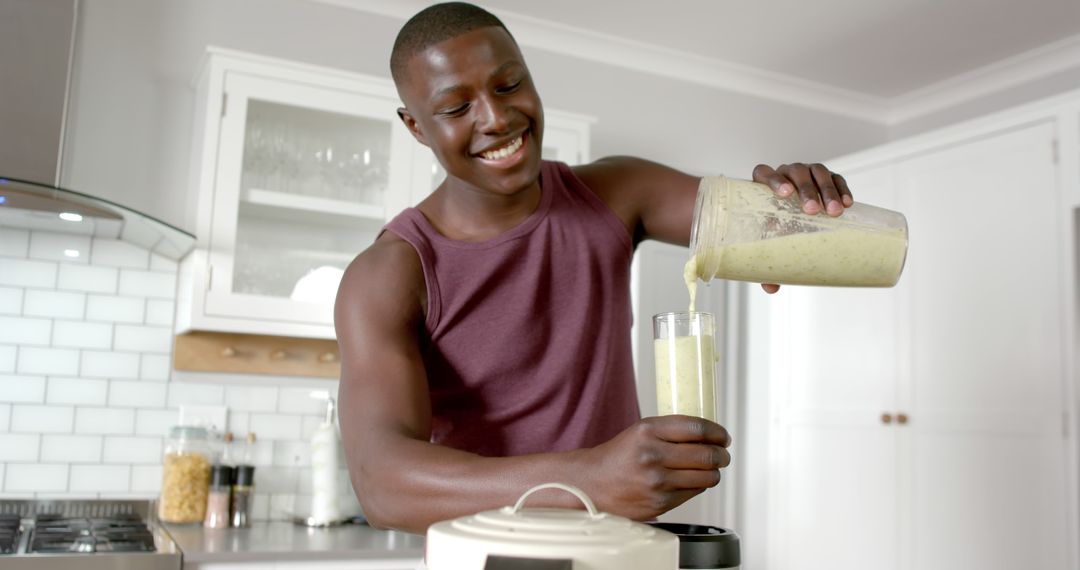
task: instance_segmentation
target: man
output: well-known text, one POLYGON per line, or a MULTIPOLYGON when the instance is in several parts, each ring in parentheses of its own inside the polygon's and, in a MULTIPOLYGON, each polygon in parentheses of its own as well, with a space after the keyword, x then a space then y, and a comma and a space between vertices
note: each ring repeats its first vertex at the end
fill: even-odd
MULTIPOLYGON (((418 142, 430 148, 447 172, 447 179, 416 208, 406 210, 348 267, 337 296, 336 323, 343 360, 339 399, 342 433, 353 485, 372 525, 421 533, 433 522, 510 504, 534 484, 557 481, 583 488, 601 510, 640 520, 654 518, 718 483, 731 440, 723 427, 700 418, 673 416, 639 419, 631 361, 629 267, 634 248, 645 238, 688 245, 698 178, 658 164, 630 157, 608 158, 574 168, 540 160, 544 110, 524 60, 510 32, 492 14, 466 3, 447 3, 423 9, 401 28, 391 58, 391 70, 404 106, 398 114, 418 142)), ((782 195, 799 191, 806 211, 839 215, 852 199, 842 179, 821 166, 790 165, 776 170, 760 165, 753 175, 782 195)), ((577 507, 574 498, 553 492, 530 499, 530 505, 577 507)))

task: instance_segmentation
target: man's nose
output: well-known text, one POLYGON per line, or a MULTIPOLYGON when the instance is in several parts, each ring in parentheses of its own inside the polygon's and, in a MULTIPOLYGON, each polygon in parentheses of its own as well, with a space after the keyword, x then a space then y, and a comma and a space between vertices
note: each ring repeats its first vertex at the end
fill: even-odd
POLYGON ((479 100, 478 119, 478 123, 481 129, 486 132, 504 132, 509 128, 511 112, 505 103, 492 97, 484 97, 479 100))

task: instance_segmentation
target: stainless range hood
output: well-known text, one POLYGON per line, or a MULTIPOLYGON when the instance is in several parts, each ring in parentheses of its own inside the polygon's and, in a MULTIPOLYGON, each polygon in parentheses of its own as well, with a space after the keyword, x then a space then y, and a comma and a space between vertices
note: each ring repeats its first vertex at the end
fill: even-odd
POLYGON ((0 50, 5 56, 0 58, 0 162, 0 227, 85 235, 125 241, 174 260, 186 255, 194 246, 194 236, 154 218, 112 202, 59 187, 74 41, 79 8, 78 0, 0 0, 0 50))
POLYGON ((122 240, 173 260, 178 260, 194 248, 195 236, 147 215, 103 199, 48 185, 0 176, 0 228, 13 228, 85 235, 101 238, 122 240))

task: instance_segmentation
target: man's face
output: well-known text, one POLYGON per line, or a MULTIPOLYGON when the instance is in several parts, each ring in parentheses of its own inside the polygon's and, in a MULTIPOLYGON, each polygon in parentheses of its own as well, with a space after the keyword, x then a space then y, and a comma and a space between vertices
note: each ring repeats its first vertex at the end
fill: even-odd
POLYGON ((507 32, 500 27, 485 27, 465 33, 435 45, 416 55, 409 61, 404 79, 397 88, 406 106, 401 116, 417 140, 429 147, 452 179, 459 179, 477 188, 505 195, 519 191, 535 183, 539 178, 543 122, 542 105, 520 51, 507 32))

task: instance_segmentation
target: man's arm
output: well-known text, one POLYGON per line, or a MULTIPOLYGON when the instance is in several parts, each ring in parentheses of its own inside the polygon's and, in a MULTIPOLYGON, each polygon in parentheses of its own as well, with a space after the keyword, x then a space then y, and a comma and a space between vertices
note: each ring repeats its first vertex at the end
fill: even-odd
MULTIPOLYGON (((723 428, 698 418, 675 416, 643 419, 605 444, 590 449, 504 458, 488 458, 430 443, 431 411, 426 374, 421 356, 426 296, 420 260, 409 244, 390 234, 384 234, 378 242, 358 257, 347 270, 338 293, 335 318, 342 359, 342 374, 339 392, 341 430, 352 483, 371 525, 421 533, 434 522, 512 504, 526 489, 538 484, 555 481, 576 485, 586 491, 602 510, 637 519, 651 519, 719 482, 719 469, 729 464, 729 436, 723 428)), ((545 492, 529 505, 577 507, 576 500, 557 492, 545 492)))
MULTIPOLYGON (((634 157, 616 156, 601 159, 589 164, 575 167, 575 172, 622 220, 637 242, 644 239, 654 239, 668 243, 685 246, 689 245, 694 208, 700 177, 690 175, 661 164, 634 157)), ((752 180, 768 185, 779 195, 786 197, 797 191, 802 201, 804 213, 815 214, 825 210, 829 216, 841 216, 844 207, 853 204, 851 193, 843 177, 828 170, 824 165, 795 163, 774 169, 766 165, 757 165, 752 174, 752 180)))

